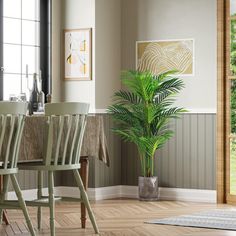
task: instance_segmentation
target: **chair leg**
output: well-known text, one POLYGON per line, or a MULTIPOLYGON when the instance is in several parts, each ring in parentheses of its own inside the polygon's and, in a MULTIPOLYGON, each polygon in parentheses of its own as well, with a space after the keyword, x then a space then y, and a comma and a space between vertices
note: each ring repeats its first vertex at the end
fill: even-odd
POLYGON ((35 236, 35 232, 31 221, 30 220, 28 212, 26 206, 25 202, 22 196, 21 190, 20 188, 17 180, 15 174, 12 174, 11 176, 12 184, 18 199, 19 203, 20 206, 23 212, 27 225, 32 236, 35 236))
POLYGON ((50 224, 51 236, 55 236, 55 227, 54 222, 55 214, 54 210, 55 208, 54 191, 54 184, 53 171, 49 171, 48 174, 48 184, 49 200, 50 216, 50 224))
MULTIPOLYGON (((10 177, 9 175, 5 175, 4 177, 3 175, 3 187, 1 195, 1 202, 5 202, 4 201, 6 198, 8 190, 9 183, 10 177)), ((2 223, 3 217, 3 213, 4 213, 3 209, 0 209, 0 223, 2 223)))
MULTIPOLYGON (((40 199, 42 198, 42 185, 43 177, 43 173, 42 171, 38 171, 38 185, 37 198, 40 199)), ((40 230, 42 225, 42 207, 39 206, 37 212, 37 216, 38 230, 40 230)))
POLYGON ((93 226, 94 230, 96 234, 99 234, 99 230, 93 213, 90 205, 88 197, 83 185, 80 175, 78 170, 73 170, 73 171, 75 178, 75 179, 80 190, 81 196, 81 200, 83 201, 88 212, 89 217, 93 226))

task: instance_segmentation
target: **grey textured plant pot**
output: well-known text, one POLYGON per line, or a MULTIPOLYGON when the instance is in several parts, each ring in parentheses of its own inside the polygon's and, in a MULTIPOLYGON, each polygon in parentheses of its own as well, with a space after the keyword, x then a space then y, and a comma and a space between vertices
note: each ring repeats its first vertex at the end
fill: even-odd
POLYGON ((139 200, 146 201, 157 201, 159 198, 158 181, 158 177, 156 176, 152 177, 139 177, 139 200))

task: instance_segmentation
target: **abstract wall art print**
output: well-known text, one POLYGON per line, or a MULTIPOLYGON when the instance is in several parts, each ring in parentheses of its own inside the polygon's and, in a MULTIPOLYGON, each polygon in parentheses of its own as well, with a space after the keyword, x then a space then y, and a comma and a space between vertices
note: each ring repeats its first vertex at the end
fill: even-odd
POLYGON ((92 70, 91 59, 92 55, 91 48, 91 34, 92 30, 90 29, 78 29, 74 30, 64 30, 64 76, 65 80, 91 80, 92 78, 91 74, 92 70))
POLYGON ((182 39, 180 40, 166 40, 144 41, 136 41, 136 69, 140 71, 148 71, 156 75, 166 72, 170 70, 178 70, 178 75, 183 76, 194 76, 194 39, 182 39))

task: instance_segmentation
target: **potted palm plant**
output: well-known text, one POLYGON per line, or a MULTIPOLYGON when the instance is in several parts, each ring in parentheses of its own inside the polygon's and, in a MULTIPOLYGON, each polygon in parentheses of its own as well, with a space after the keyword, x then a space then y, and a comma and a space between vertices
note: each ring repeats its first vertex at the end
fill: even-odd
POLYGON ((181 79, 172 76, 176 71, 171 71, 155 76, 148 72, 126 71, 122 73, 121 79, 122 83, 125 87, 125 89, 115 92, 113 105, 108 107, 108 111, 112 116, 116 123, 116 127, 112 130, 121 137, 125 141, 133 142, 137 147, 139 154, 141 166, 141 176, 139 178, 139 200, 157 200, 159 196, 158 187, 158 180, 157 176, 154 176, 154 160, 156 150, 162 147, 173 134, 173 132, 168 127, 170 120, 179 117, 180 114, 185 111, 183 108, 174 107, 173 104, 176 96, 184 86, 184 85, 181 79))

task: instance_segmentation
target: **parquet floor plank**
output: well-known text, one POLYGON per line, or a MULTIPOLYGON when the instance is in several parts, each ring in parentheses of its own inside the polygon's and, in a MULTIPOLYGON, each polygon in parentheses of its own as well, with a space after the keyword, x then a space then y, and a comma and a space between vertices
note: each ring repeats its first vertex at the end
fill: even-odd
MULTIPOLYGON (((236 232, 208 229, 195 228, 148 224, 144 223, 146 221, 150 219, 154 219, 193 213, 218 208, 230 208, 233 206, 225 205, 220 205, 201 203, 179 202, 170 201, 148 202, 141 202, 137 200, 123 199, 118 199, 114 200, 107 200, 92 202, 92 207, 94 211, 102 236, 236 236, 236 232)), ((56 205, 56 224, 56 235, 61 236, 75 236, 73 235, 90 236, 95 235, 89 220, 87 222, 87 229, 81 229, 80 220, 80 203, 74 203, 64 202, 56 205)), ((23 216, 22 212, 17 210, 8 210, 8 215, 11 222, 11 226, 1 225, 0 228, 0 236, 14 236, 12 235, 24 236, 29 235, 23 216)), ((50 235, 49 224, 49 210, 43 207, 42 230, 36 234, 39 235, 50 235)), ((37 212, 37 208, 29 208, 29 213, 31 217, 34 227, 37 228, 36 220, 37 212)))

